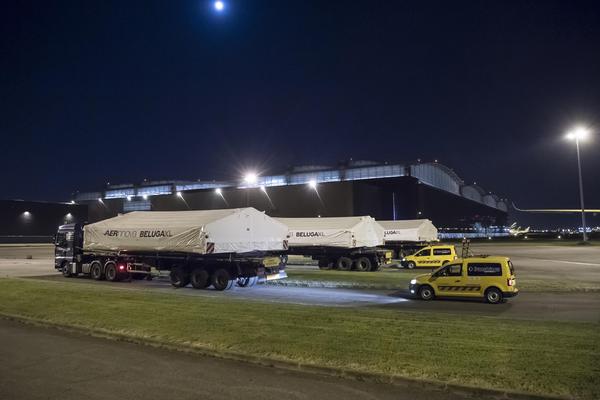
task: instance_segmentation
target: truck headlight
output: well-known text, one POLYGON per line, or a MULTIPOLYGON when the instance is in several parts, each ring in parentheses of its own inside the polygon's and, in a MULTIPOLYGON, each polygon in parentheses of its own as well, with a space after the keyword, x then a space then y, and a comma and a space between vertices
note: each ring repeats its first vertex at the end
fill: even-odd
POLYGON ((417 281, 416 279, 412 279, 410 282, 410 284, 414 285, 415 283, 416 285, 417 281))

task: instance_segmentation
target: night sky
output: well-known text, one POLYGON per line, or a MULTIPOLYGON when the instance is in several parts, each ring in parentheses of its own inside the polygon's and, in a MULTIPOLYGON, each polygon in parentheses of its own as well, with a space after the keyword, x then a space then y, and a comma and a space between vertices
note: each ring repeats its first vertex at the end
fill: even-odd
POLYGON ((512 199, 521 207, 578 207, 576 147, 564 139, 565 131, 582 122, 596 131, 594 139, 582 145, 587 206, 600 209, 600 2, 562 1, 226 1, 226 10, 217 14, 209 1, 4 1, 0 4, 0 132, 3 144, 0 154, 1 198, 69 200, 73 191, 100 190, 106 182, 123 183, 152 179, 238 178, 247 167, 273 173, 289 165, 333 164, 348 158, 398 162, 439 159, 469 183, 475 181, 497 194, 512 199))

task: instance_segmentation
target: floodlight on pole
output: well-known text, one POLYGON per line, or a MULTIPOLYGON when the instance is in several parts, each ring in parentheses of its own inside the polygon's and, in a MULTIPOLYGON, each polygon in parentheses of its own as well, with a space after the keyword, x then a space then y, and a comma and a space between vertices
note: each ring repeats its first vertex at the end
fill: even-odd
POLYGON ((183 196, 181 191, 177 191, 176 194, 178 197, 182 198, 183 196))
POLYGON ((220 188, 216 188, 215 191, 216 194, 218 195, 222 195, 222 190, 220 188))
POLYGON ((317 188, 317 181, 313 179, 309 181, 308 184, 310 188, 316 190, 317 188))
POLYGON ((218 0, 213 3, 213 5, 214 9, 219 12, 223 11, 225 7, 225 3, 222 1, 218 0))
POLYGON ((584 195, 582 174, 581 161, 579 142, 584 141, 588 138, 590 134, 590 130, 582 126, 578 126, 573 129, 566 134, 566 138, 570 140, 574 140, 576 144, 577 159, 578 165, 579 191, 580 196, 581 214, 583 234, 583 242, 587 242, 587 237, 585 216, 584 195))

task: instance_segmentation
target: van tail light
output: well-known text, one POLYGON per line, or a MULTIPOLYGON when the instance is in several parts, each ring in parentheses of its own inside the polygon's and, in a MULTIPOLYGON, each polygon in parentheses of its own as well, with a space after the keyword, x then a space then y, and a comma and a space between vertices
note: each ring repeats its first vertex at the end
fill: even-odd
POLYGON ((125 265, 121 264, 120 266, 119 264, 119 270, 121 271, 125 270, 125 265))
POLYGON ((514 282, 512 279, 507 279, 507 286, 513 286, 514 282))

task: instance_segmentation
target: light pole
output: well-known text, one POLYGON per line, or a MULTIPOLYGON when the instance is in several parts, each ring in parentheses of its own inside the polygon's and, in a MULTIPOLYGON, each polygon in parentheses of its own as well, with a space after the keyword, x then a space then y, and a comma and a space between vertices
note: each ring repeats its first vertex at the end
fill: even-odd
POLYGON ((571 140, 575 140, 576 146, 577 157, 578 165, 579 187, 580 196, 581 214, 583 233, 583 242, 587 242, 587 236, 585 218, 584 195, 580 153, 579 142, 581 140, 585 140, 589 134, 589 130, 583 127, 578 127, 566 134, 567 139, 571 140))

